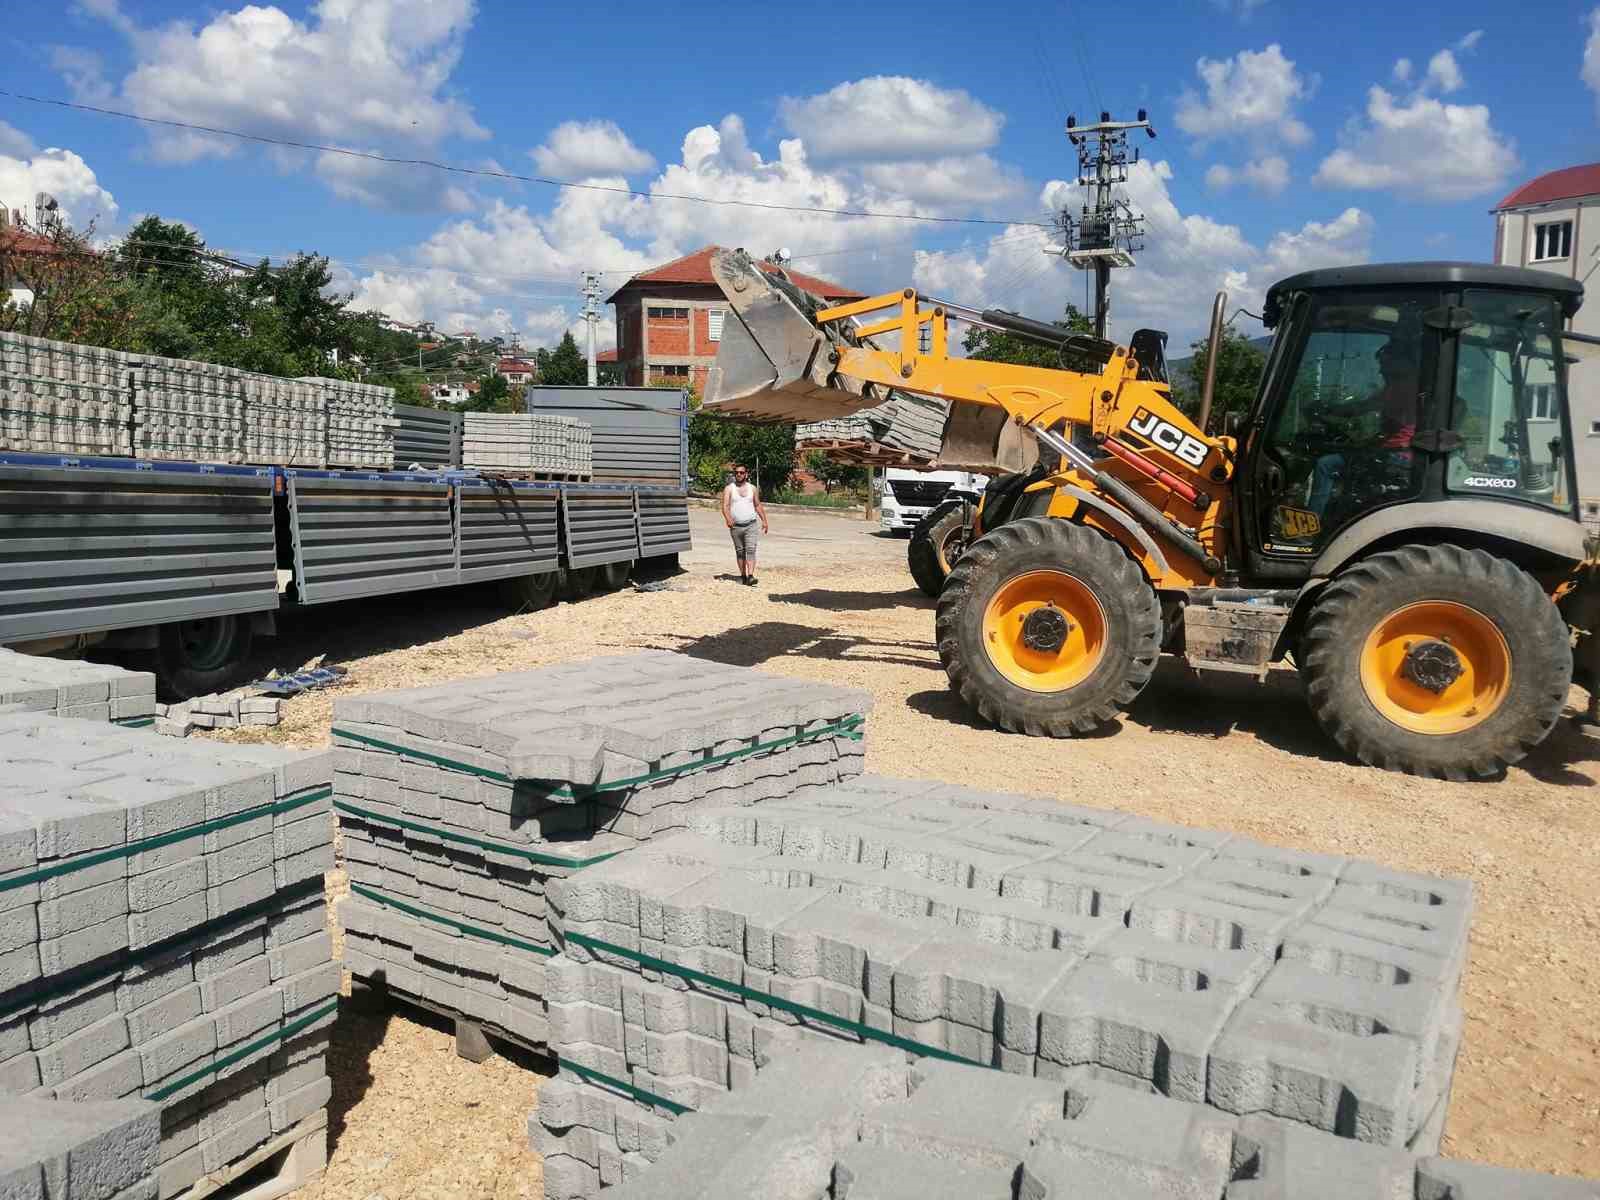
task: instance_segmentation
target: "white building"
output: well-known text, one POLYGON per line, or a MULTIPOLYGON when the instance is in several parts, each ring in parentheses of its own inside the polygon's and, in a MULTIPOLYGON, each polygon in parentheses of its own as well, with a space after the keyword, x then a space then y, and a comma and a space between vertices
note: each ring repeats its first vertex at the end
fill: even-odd
MULTIPOLYGON (((1586 283, 1585 304, 1568 323, 1569 332, 1600 338, 1600 167, 1600 163, 1565 168, 1544 174, 1515 189, 1495 207, 1495 263, 1544 270, 1586 283)), ((1574 445, 1582 517, 1587 524, 1600 524, 1600 362, 1593 358, 1571 369, 1569 379, 1574 445)))
POLYGON ((429 385, 433 399, 453 405, 463 404, 470 398, 471 394, 466 384, 462 383, 445 383, 429 385))

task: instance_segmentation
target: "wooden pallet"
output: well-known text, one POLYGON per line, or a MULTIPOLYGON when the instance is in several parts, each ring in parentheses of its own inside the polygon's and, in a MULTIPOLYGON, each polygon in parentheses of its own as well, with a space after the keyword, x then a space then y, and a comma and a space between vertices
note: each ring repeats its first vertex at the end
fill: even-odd
POLYGON ((540 471, 514 471, 497 468, 474 468, 468 467, 462 469, 475 473, 486 482, 506 481, 511 482, 545 482, 588 483, 593 481, 593 473, 540 471))
POLYGON ((932 459, 906 451, 894 449, 877 442, 865 439, 806 439, 795 443, 798 451, 819 451, 838 461, 873 467, 887 467, 924 468, 931 465, 932 459))
POLYGON ((322 1175, 327 1166, 327 1111, 323 1109, 269 1141, 247 1156, 218 1171, 208 1174, 172 1200, 276 1200, 309 1185, 322 1175))

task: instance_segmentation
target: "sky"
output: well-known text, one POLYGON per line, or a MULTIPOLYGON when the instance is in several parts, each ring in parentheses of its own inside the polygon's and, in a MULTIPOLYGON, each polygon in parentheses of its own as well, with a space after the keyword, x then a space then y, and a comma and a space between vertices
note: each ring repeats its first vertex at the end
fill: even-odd
POLYGON ((1112 332, 1165 327, 1176 350, 1198 336, 1218 287, 1253 312, 1269 284, 1299 269, 1364 261, 1489 258, 1494 204, 1515 186, 1547 170, 1600 159, 1600 8, 1594 3, 1325 4, 1285 0, 1177 0, 1137 5, 958 3, 807 5, 661 3, 541 4, 503 0, 348 0, 239 6, 137 0, 20 6, 0 32, 6 66, 0 94, 0 204, 22 209, 47 190, 73 221, 112 238, 150 212, 192 226, 213 246, 248 258, 324 253, 356 306, 546 346, 578 324, 580 272, 601 270, 607 294, 634 273, 713 243, 792 252, 795 268, 876 293, 911 285, 938 297, 1050 318, 1085 298, 1084 275, 1047 253, 1054 214, 1082 201, 1064 119, 1148 110, 1157 138, 1139 136, 1124 194, 1147 218, 1137 266, 1113 276, 1112 332), (268 144, 272 139, 592 186, 560 187, 268 144), (253 135, 262 143, 36 102, 58 101, 253 135), (793 208, 866 211, 852 218, 793 208))

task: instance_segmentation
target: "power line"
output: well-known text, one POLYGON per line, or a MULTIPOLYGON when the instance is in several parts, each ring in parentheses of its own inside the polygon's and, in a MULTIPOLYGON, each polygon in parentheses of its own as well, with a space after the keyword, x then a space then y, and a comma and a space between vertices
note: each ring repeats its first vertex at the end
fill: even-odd
POLYGON ((335 155, 392 165, 420 167, 452 174, 490 178, 562 188, 628 195, 651 201, 674 200, 718 206, 846 217, 957 225, 1014 225, 1042 223, 1007 219, 976 217, 952 217, 784 204, 641 190, 631 187, 571 181, 484 168, 476 168, 418 158, 405 158, 317 143, 275 137, 169 119, 155 118, 108 108, 0 89, 0 96, 31 103, 116 118, 143 124, 179 129, 255 143, 335 155))

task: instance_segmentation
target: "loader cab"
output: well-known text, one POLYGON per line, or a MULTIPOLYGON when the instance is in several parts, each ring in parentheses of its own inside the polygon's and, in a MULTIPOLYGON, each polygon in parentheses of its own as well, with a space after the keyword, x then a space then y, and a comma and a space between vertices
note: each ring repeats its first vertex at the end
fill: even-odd
POLYGON ((1257 398, 1243 433, 1236 548, 1249 576, 1267 583, 1303 581, 1333 539, 1362 519, 1390 506, 1445 501, 1522 507, 1530 514, 1576 518, 1573 459, 1560 340, 1562 325, 1582 301, 1582 284, 1541 272, 1475 264, 1419 263, 1317 270, 1285 279, 1268 292, 1263 319, 1275 334, 1257 398))

